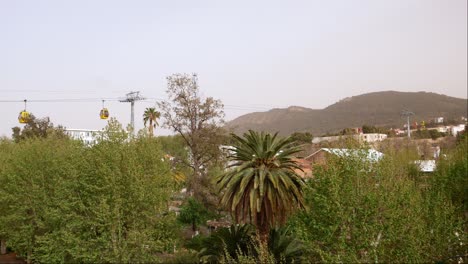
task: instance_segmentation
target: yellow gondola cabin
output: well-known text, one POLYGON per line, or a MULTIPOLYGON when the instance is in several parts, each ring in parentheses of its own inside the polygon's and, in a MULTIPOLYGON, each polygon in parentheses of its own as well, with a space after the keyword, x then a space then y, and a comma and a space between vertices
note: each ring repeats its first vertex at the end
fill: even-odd
POLYGON ((29 122, 30 120, 30 113, 26 111, 21 111, 19 114, 18 119, 19 123, 24 124, 29 122))
POLYGON ((100 112, 100 118, 103 119, 107 119, 109 116, 109 112, 107 108, 103 108, 100 112))
POLYGON ((30 113, 26 111, 27 101, 25 98, 24 103, 24 110, 19 113, 18 118, 19 123, 24 124, 29 122, 31 118, 31 114, 30 113))

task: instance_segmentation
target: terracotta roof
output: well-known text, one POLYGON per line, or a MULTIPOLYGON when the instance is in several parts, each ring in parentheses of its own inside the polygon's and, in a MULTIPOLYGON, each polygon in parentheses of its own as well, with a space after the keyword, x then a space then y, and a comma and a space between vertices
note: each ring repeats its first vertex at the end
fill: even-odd
POLYGON ((297 174, 303 178, 312 178, 312 167, 310 161, 303 159, 295 158, 294 161, 301 167, 302 171, 297 169, 295 170, 296 174, 297 174))

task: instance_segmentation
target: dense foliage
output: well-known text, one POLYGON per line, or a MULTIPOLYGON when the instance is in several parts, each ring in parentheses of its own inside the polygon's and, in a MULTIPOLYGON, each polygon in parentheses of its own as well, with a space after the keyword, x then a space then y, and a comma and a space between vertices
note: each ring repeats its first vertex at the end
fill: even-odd
POLYGON ((170 166, 163 158, 160 143, 150 138, 140 138, 129 141, 126 133, 115 121, 111 121, 110 125, 99 144, 88 148, 79 142, 59 137, 36 138, 22 141, 16 144, 9 142, 1 142, 0 151, 0 236, 5 237, 10 248, 30 261, 44 263, 58 262, 62 263, 81 262, 93 263, 154 262, 158 253, 172 251, 179 237, 177 223, 174 215, 168 214, 167 207, 173 184, 169 172, 170 166))
POLYGON ((437 192, 435 193, 442 193, 448 196, 451 200, 461 213, 468 212, 468 141, 467 132, 465 131, 458 139, 458 144, 454 151, 439 162, 439 168, 435 176, 432 180, 432 185, 437 192))
POLYGON ((262 242, 256 234, 253 226, 247 224, 245 225, 232 225, 228 228, 224 227, 217 230, 207 237, 195 237, 188 245, 189 248, 194 249, 198 251, 198 256, 202 262, 209 263, 221 263, 225 262, 230 263, 234 262, 239 263, 300 263, 305 260, 306 251, 304 246, 287 228, 277 228, 271 229, 268 237, 268 241, 262 242))
POLYGON ((189 197, 186 201, 186 203, 181 206, 180 211, 178 218, 179 221, 185 224, 188 224, 192 226, 192 231, 196 234, 199 225, 206 222, 212 215, 205 207, 203 204, 192 197, 189 197))
MULTIPOLYGON (((45 136, 24 137, 17 141, 5 139, 0 140, 0 240, 7 241, 8 248, 34 263, 145 263, 149 262, 194 263, 294 263, 304 262, 335 263, 376 262, 421 263, 466 261, 466 231, 468 156, 468 138, 465 133, 453 140, 453 149, 444 146, 434 174, 421 173, 412 161, 420 158, 413 141, 401 141, 397 147, 385 146, 383 159, 379 162, 369 162, 364 156, 329 157, 326 164, 313 168, 313 178, 303 182, 292 173, 298 169, 292 158, 298 147, 293 138, 281 139, 274 135, 252 132, 242 137, 234 136, 232 140, 235 151, 231 153, 232 168, 226 172, 223 159, 216 159, 216 164, 204 168, 206 185, 214 185, 214 176, 220 176, 221 192, 217 198, 223 199, 220 208, 209 207, 204 201, 186 197, 180 190, 188 184, 175 176, 190 173, 190 169, 184 165, 190 157, 181 136, 151 137, 144 133, 134 139, 115 120, 111 119, 105 133, 100 136, 98 145, 90 146, 69 139, 51 127, 45 136), (233 225, 228 228, 220 228, 209 235, 203 224, 219 215, 226 215, 230 212, 240 220, 246 220, 269 234, 264 238, 250 225, 233 225), (267 209, 262 217, 269 221, 259 222, 250 216, 267 209), (168 209, 180 201, 180 213, 178 217, 168 209), (192 238, 194 226, 202 234, 192 238), (275 229, 287 220, 286 227, 275 229), (265 199, 276 202, 270 206, 265 199), (306 206, 307 210, 292 210, 306 206)), ((338 147, 359 148, 359 143, 355 142, 351 145, 338 147)))
POLYGON ((434 129, 419 129, 417 130, 411 134, 412 136, 413 137, 417 139, 426 139, 430 138, 434 140, 438 138, 446 136, 446 133, 440 132, 438 130, 434 129))
POLYGON ((26 139, 35 138, 46 138, 50 136, 66 138, 63 127, 59 126, 55 127, 48 117, 40 118, 36 118, 32 113, 29 119, 23 128, 17 127, 12 127, 12 133, 13 131, 12 137, 15 142, 19 142, 26 139))
POLYGON ((371 133, 377 133, 386 134, 390 131, 389 130, 388 128, 374 126, 368 125, 363 125, 362 128, 362 133, 366 134, 371 133))
POLYGON ((458 205, 450 200, 450 196, 459 204, 464 204, 461 198, 466 187, 466 145, 464 151, 458 150, 451 154, 453 162, 459 166, 455 168, 442 166, 436 175, 427 175, 416 173, 407 152, 400 150, 388 150, 383 160, 377 164, 368 163, 364 157, 333 158, 324 166, 315 168, 315 178, 307 182, 306 193, 306 204, 312 208, 307 212, 300 212, 289 223, 294 232, 311 250, 310 260, 317 262, 420 262, 431 262, 449 259, 466 253, 466 237, 463 224, 463 213, 457 210, 458 205), (455 188, 455 183, 465 187, 455 188), (447 185, 441 185, 440 181, 445 181, 447 185))
POLYGON ((312 142, 313 136, 311 133, 307 132, 295 132, 290 135, 290 136, 296 143, 298 145, 306 144, 310 144, 312 142))

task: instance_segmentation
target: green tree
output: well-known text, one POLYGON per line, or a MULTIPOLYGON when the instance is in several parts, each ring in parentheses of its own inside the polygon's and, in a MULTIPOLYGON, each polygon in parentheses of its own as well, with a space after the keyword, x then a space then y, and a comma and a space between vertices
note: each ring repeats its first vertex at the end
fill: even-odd
POLYGON ((445 135, 437 130, 433 129, 434 130, 429 130, 429 134, 431 139, 435 140, 440 137, 442 137, 445 135))
POLYGON ((447 157, 440 160, 436 173, 436 177, 432 177, 433 186, 438 188, 437 189, 441 192, 449 197, 455 205, 459 206, 462 212, 468 212, 468 137, 464 136, 459 138, 456 148, 447 153, 447 157))
POLYGON ((290 137, 294 139, 297 143, 298 144, 311 144, 313 137, 313 135, 309 132, 294 132, 290 137))
MULTIPOLYGON (((6 177, 4 170, 7 168, 13 149, 15 145, 12 141, 5 138, 0 138, 0 184, 4 183, 4 177, 6 177)), ((0 255, 7 253, 7 239, 9 228, 4 221, 5 219, 4 217, 0 217, 0 255)), ((8 203, 3 202, 0 196, 0 215, 7 213, 10 207, 8 203)), ((1 191, 0 195, 2 195, 1 191)))
POLYGON ((356 130, 352 128, 347 128, 343 129, 342 131, 340 131, 339 135, 351 135, 356 134, 356 130))
POLYGON ((8 205, 0 215, 0 236, 8 238, 8 245, 17 253, 28 258, 29 262, 66 263, 84 262, 93 263, 155 262, 157 253, 172 252, 179 239, 179 227, 174 214, 169 213, 167 204, 173 191, 173 181, 170 175, 170 163, 165 160, 160 143, 156 140, 144 137, 128 140, 129 136, 116 120, 110 120, 107 128, 98 144, 87 148, 79 142, 58 137, 32 138, 0 148, 0 204, 8 205))
POLYGON ((198 226, 208 220, 210 216, 210 212, 205 208, 203 204, 199 202, 195 199, 191 197, 189 197, 186 202, 181 208, 180 214, 178 218, 180 222, 191 225, 194 235, 197 234, 198 226))
POLYGON ((12 137, 15 142, 18 142, 25 139, 30 138, 38 137, 45 138, 52 135, 62 137, 66 137, 64 132, 64 128, 61 126, 54 127, 53 123, 50 121, 49 117, 41 118, 37 118, 31 114, 30 118, 22 130, 20 127, 13 127, 12 130, 13 132, 12 137))
POLYGON ((146 127, 147 123, 149 124, 149 132, 150 136, 153 136, 154 130, 159 124, 158 125, 157 119, 159 119, 161 115, 161 113, 155 110, 157 109, 154 108, 146 108, 146 109, 143 115, 143 119, 145 127, 146 127))
MULTIPOLYGON (((299 212, 287 223, 293 230, 296 237, 302 240, 311 251, 310 262, 343 263, 378 262, 419 263, 434 262, 460 253, 460 242, 466 243, 463 239, 462 217, 456 214, 456 208, 446 196, 438 189, 442 187, 431 184, 430 175, 411 175, 409 164, 414 158, 412 153, 406 153, 399 148, 388 148, 383 159, 378 163, 372 163, 363 155, 355 156, 329 157, 326 166, 318 166, 314 168, 314 180, 308 181, 305 190, 305 201, 313 210, 299 212), (458 239, 456 233, 461 234, 458 239)), ((463 184, 461 177, 457 184, 463 184)))
POLYGON ((56 138, 49 136, 45 138, 31 138, 22 140, 18 143, 13 145, 9 152, 9 157, 0 173, 0 203, 9 205, 0 215, 0 223, 5 229, 9 245, 19 254, 26 257, 28 262, 38 261, 37 253, 41 238, 48 232, 56 228, 61 221, 59 211, 66 206, 71 206, 63 200, 69 194, 64 187, 70 177, 76 176, 76 171, 68 163, 82 160, 80 153, 76 148, 80 148, 79 143, 63 138, 56 138))
POLYGON ((304 185, 304 180, 294 172, 301 169, 291 156, 300 151, 300 147, 294 145, 293 139, 289 138, 280 139, 275 135, 251 131, 245 133, 243 138, 236 135, 232 135, 236 141, 234 152, 229 158, 234 162, 229 171, 221 175, 217 182, 220 190, 222 190, 221 205, 230 211, 238 222, 244 223, 249 222, 255 225, 262 241, 267 241, 269 229, 284 223, 289 215, 297 208, 304 208, 303 194, 302 189, 304 185))
POLYGON ((368 125, 363 125, 362 127, 362 131, 364 134, 371 133, 378 133, 385 134, 389 133, 389 130, 383 127, 379 127, 368 125))

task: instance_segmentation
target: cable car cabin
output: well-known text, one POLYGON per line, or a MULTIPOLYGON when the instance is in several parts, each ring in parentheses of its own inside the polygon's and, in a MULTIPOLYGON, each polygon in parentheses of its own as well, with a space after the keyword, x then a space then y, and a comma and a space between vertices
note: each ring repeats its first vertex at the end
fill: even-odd
POLYGON ((30 120, 30 113, 26 111, 21 111, 19 114, 18 119, 19 123, 24 124, 29 122, 30 120))
POLYGON ((100 118, 103 119, 107 119, 109 116, 109 112, 107 108, 103 108, 100 112, 100 118))

